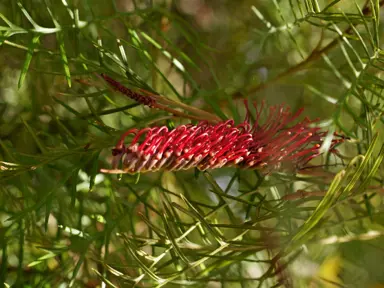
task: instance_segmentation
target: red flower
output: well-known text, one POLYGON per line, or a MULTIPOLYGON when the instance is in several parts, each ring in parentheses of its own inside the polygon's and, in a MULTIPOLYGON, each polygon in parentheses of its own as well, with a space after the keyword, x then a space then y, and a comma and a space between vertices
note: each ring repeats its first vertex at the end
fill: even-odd
MULTIPOLYGON (((294 114, 282 105, 270 107, 267 119, 262 125, 259 119, 264 108, 264 103, 259 108, 255 105, 257 113, 253 125, 250 124, 249 111, 243 123, 235 125, 233 119, 214 124, 203 121, 196 125, 190 124, 180 126, 170 131, 166 126, 140 129, 132 129, 123 134, 113 151, 113 161, 112 165, 115 170, 104 170, 104 172, 115 173, 133 173, 151 171, 156 171, 161 169, 171 171, 184 170, 194 167, 202 170, 233 166, 246 169, 255 169, 264 168, 268 171, 288 166, 303 167, 309 161, 320 154, 320 147, 327 132, 321 132, 319 127, 311 127, 318 120, 312 121, 306 118, 302 121, 290 127, 286 126, 297 119, 303 109, 294 114), (126 137, 134 134, 133 140, 128 145, 124 144, 126 137), (118 169, 121 161, 123 170, 118 169)), ((337 143, 344 141, 340 139, 332 139, 331 151, 337 143)))

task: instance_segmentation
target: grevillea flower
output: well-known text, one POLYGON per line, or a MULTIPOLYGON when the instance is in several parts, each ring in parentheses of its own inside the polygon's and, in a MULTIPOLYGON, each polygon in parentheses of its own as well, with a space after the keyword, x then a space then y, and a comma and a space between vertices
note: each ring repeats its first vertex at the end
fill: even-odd
MULTIPOLYGON (((259 106, 254 105, 256 110, 255 121, 251 124, 248 107, 246 103, 248 113, 243 123, 236 125, 233 120, 229 120, 214 124, 203 121, 195 125, 193 124, 182 125, 170 130, 165 126, 140 129, 132 129, 124 133, 113 150, 113 170, 104 170, 104 172, 115 173, 132 173, 163 170, 176 171, 196 167, 200 170, 212 169, 224 167, 237 167, 247 169, 262 169, 269 171, 283 167, 302 167, 312 159, 320 154, 320 148, 327 133, 314 125, 318 120, 311 121, 307 118, 296 124, 291 124, 302 114, 303 109, 293 114, 283 105, 270 107, 267 119, 263 123, 259 120, 264 109, 264 103, 259 106), (129 135, 133 135, 133 139, 125 145, 125 140, 129 135)), ((330 148, 333 152, 336 144, 343 141, 343 137, 335 137, 332 141, 330 148)))

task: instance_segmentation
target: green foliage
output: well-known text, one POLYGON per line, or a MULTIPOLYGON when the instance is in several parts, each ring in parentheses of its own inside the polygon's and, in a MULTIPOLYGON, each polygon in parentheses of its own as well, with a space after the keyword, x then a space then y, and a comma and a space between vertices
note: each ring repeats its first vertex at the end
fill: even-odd
POLYGON ((6 286, 27 287, 205 287, 331 287, 332 283, 341 287, 368 287, 384 283, 382 270, 377 268, 383 259, 383 158, 384 54, 380 38, 383 34, 381 19, 383 0, 353 1, 298 0, 268 1, 247 0, 225 1, 118 0, 96 1, 4 0, 0 4, 0 283, 6 286), (322 148, 323 156, 311 162, 315 167, 290 173, 263 174, 259 172, 225 168, 199 173, 192 171, 147 173, 140 175, 112 175, 99 173, 100 168, 110 168, 111 149, 125 129, 155 125, 177 126, 191 121, 159 110, 144 107, 108 89, 97 73, 105 73, 129 87, 163 95, 165 100, 178 105, 179 115, 186 116, 206 110, 223 119, 231 118, 238 122, 245 116, 242 99, 265 100, 270 104, 286 102, 295 110, 305 106, 305 114, 313 118, 320 117, 322 126, 329 131, 322 148), (335 130, 349 137, 338 149, 337 155, 328 151, 335 130))

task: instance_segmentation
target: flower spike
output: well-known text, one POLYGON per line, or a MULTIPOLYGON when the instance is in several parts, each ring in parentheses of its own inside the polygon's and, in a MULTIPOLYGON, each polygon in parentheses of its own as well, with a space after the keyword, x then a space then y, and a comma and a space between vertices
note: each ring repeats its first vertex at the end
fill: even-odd
POLYGON ((112 87, 116 90, 134 100, 144 105, 146 105, 150 107, 154 107, 156 100, 150 95, 143 95, 133 91, 133 90, 127 88, 117 81, 108 76, 108 75, 101 73, 100 76, 112 87))
MULTIPOLYGON (((170 131, 166 126, 140 129, 132 129, 123 134, 113 151, 113 170, 102 169, 104 173, 133 173, 163 170, 174 171, 190 169, 194 167, 203 170, 225 167, 236 167, 246 169, 261 169, 268 172, 289 167, 301 168, 314 158, 320 155, 320 148, 327 133, 314 125, 318 120, 311 121, 307 118, 296 124, 289 125, 299 117, 303 109, 293 114, 289 108, 282 105, 269 107, 267 119, 264 123, 259 119, 265 104, 263 103, 258 107, 254 105, 257 112, 255 123, 250 123, 248 103, 245 102, 247 113, 244 121, 237 126, 232 119, 216 123, 202 121, 195 125, 191 124, 182 125, 170 131), (125 138, 131 134, 135 136, 129 144, 124 144, 125 138)), ((346 139, 336 133, 329 151, 333 153, 337 144, 346 139)))

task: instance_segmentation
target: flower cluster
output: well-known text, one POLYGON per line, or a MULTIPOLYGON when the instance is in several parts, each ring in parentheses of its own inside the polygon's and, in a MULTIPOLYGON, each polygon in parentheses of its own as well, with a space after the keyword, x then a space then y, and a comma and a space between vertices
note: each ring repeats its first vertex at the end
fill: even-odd
MULTIPOLYGON (((289 127, 288 124, 294 121, 301 114, 302 109, 293 115, 289 109, 282 106, 276 106, 270 107, 267 119, 261 124, 260 117, 264 108, 264 103, 258 107, 254 105, 257 113, 252 126, 250 122, 249 111, 243 123, 235 125, 233 120, 224 121, 213 125, 205 121, 195 124, 182 125, 170 131, 166 126, 140 129, 132 129, 123 134, 113 151, 113 171, 129 173, 163 170, 176 171, 196 167, 200 170, 234 166, 246 169, 255 169, 264 168, 268 171, 287 166, 302 167, 312 159, 320 154, 320 147, 327 132, 321 132, 319 127, 312 127, 314 122, 306 118, 302 121, 289 127), (128 144, 124 144, 126 137, 134 134, 133 140, 128 144), (123 169, 118 169, 121 164, 123 169)), ((343 137, 337 137, 332 140, 330 150, 334 150, 336 144, 343 141, 343 137)))

